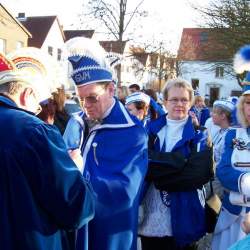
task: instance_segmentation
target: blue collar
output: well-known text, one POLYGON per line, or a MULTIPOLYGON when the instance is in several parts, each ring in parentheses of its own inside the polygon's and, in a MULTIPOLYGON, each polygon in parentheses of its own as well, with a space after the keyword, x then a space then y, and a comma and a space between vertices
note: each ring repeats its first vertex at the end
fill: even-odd
MULTIPOLYGON (((94 129, 111 128, 122 128, 131 127, 136 125, 135 119, 132 118, 132 117, 125 108, 123 104, 121 104, 115 97, 115 103, 110 112, 107 116, 103 119, 101 124, 94 127, 94 129)), ((78 112, 80 113, 76 113, 75 116, 80 116, 82 120, 83 119, 86 119, 86 114, 83 112, 78 112)))
POLYGON ((1 95, 0 96, 0 105, 3 106, 1 105, 8 106, 14 108, 18 108, 15 102, 9 98, 5 96, 1 95))
POLYGON ((34 113, 24 109, 18 107, 16 103, 12 100, 9 98, 5 96, 0 94, 0 106, 4 106, 8 108, 22 111, 30 114, 35 115, 34 113))
POLYGON ((250 136, 250 127, 247 127, 246 131, 247 131, 248 136, 250 136))

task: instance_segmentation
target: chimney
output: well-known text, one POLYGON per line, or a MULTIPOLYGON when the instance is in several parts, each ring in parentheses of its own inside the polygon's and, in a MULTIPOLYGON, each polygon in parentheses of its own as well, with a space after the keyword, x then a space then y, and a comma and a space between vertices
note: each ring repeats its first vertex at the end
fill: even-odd
POLYGON ((20 21, 25 21, 26 19, 25 14, 23 11, 22 13, 18 13, 18 15, 17 19, 20 21))

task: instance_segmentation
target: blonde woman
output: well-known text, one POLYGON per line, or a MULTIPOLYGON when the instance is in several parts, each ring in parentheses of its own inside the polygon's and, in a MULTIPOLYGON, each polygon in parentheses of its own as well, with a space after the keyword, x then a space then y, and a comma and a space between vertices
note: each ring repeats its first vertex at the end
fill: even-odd
POLYGON ((206 133, 199 131, 194 128, 192 117, 189 114, 189 110, 193 102, 193 90, 190 84, 182 79, 174 79, 167 82, 163 90, 164 104, 169 113, 149 122, 147 127, 150 140, 152 143, 149 148, 151 157, 149 157, 149 169, 147 179, 149 186, 143 201, 144 217, 139 228, 139 235, 141 236, 142 250, 177 250, 196 249, 196 241, 200 239, 206 232, 206 228, 204 208, 204 195, 202 191, 202 183, 192 186, 193 183, 201 179, 194 176, 187 186, 183 187, 184 181, 182 170, 170 175, 163 175, 159 171, 158 173, 163 176, 164 186, 157 182, 157 172, 154 176, 154 169, 161 171, 174 169, 173 162, 163 162, 164 166, 162 168, 159 164, 161 158, 156 155, 163 155, 172 157, 178 153, 181 155, 174 163, 180 162, 182 158, 187 158, 191 155, 191 150, 198 151, 203 151, 207 146, 206 133), (174 183, 170 189, 169 185, 172 180, 174 183))
POLYGON ((224 152, 217 168, 217 176, 225 190, 223 199, 222 208, 215 230, 212 245, 212 250, 217 250, 226 249, 246 235, 241 228, 242 221, 245 214, 250 211, 250 135, 250 90, 247 89, 240 98, 238 103, 237 112, 238 119, 242 127, 228 131, 225 139, 224 152))

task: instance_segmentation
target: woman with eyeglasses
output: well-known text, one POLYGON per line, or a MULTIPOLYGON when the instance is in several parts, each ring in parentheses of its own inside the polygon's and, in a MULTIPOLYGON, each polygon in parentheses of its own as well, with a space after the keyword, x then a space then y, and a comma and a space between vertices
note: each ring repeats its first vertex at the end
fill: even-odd
MULTIPOLYGON (((201 178, 192 176, 187 182, 182 169, 186 167, 185 162, 191 154, 191 152, 202 151, 207 148, 207 140, 206 133, 194 128, 193 119, 188 113, 193 101, 193 90, 190 84, 184 80, 180 79, 175 79, 167 82, 163 90, 164 104, 168 111, 167 115, 162 116, 148 124, 149 138, 149 170, 147 178, 149 182, 149 187, 143 201, 144 218, 139 227, 139 235, 141 236, 142 250, 165 250, 196 249, 196 241, 200 239, 206 232, 206 226, 204 209, 205 199, 203 190, 203 186, 208 180, 199 181, 201 178), (168 174, 162 175, 166 170, 168 174), (163 158, 166 159, 160 164, 163 158), (178 171, 174 170, 181 167, 178 171)), ((191 174, 186 172, 187 176, 191 174)))
MULTIPOLYGON (((246 85, 245 90, 239 100, 237 106, 237 112, 238 120, 242 127, 229 130, 225 137, 224 150, 216 170, 216 174, 224 189, 224 194, 221 211, 214 232, 212 244, 212 249, 215 250, 227 249, 246 235, 241 226, 245 215, 250 212, 250 85, 246 85)), ((250 79, 248 72, 248 83, 250 79)))

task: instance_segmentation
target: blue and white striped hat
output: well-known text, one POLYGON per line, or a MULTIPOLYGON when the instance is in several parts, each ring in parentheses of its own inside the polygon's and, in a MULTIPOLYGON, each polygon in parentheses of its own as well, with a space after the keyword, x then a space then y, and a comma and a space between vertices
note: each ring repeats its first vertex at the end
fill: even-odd
POLYGON ((94 83, 104 82, 108 82, 112 81, 112 71, 110 67, 107 59, 105 50, 101 46, 98 42, 87 38, 81 37, 73 38, 66 42, 66 44, 68 55, 68 60, 70 63, 70 76, 76 86, 82 86, 94 83))
POLYGON ((233 102, 226 100, 218 100, 214 102, 213 105, 214 109, 216 107, 220 107, 230 112, 232 112, 235 108, 235 104, 233 102))
POLYGON ((243 94, 241 95, 245 95, 250 94, 250 54, 250 45, 244 45, 236 54, 234 60, 234 68, 236 72, 236 73, 240 74, 246 71, 247 71, 246 76, 243 82, 242 81, 243 89, 243 94))
POLYGON ((150 96, 146 95, 145 93, 139 92, 134 92, 134 93, 126 97, 125 104, 126 105, 136 102, 145 102, 148 106, 150 102, 150 96))

